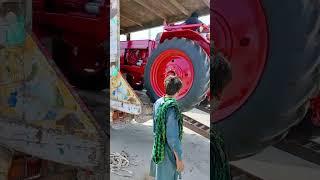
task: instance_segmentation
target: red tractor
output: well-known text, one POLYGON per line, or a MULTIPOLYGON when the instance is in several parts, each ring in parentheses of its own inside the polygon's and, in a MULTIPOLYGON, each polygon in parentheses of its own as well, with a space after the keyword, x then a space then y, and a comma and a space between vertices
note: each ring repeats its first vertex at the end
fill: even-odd
POLYGON ((164 28, 165 32, 159 33, 155 41, 149 40, 143 40, 127 41, 121 42, 121 71, 126 75, 127 79, 131 86, 137 89, 142 89, 143 86, 147 91, 152 101, 154 101, 165 94, 164 83, 163 83, 166 76, 171 75, 176 75, 180 77, 184 85, 177 98, 184 110, 189 110, 206 98, 209 93, 210 81, 210 44, 208 36, 209 34, 209 27, 203 24, 196 24, 188 25, 182 24, 180 25, 165 25, 164 28))

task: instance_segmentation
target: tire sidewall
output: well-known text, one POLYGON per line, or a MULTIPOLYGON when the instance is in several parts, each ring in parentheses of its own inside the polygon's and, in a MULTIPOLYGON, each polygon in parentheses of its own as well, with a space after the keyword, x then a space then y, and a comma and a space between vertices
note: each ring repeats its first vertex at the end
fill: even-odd
POLYGON ((244 105, 231 115, 223 120, 215 123, 217 127, 224 135, 230 158, 234 160, 252 155, 260 151, 264 148, 275 143, 275 139, 288 131, 293 126, 300 122, 307 112, 309 98, 315 91, 314 73, 310 73, 314 67, 319 65, 314 56, 310 54, 316 51, 307 48, 308 34, 311 31, 310 26, 312 23, 313 12, 304 6, 303 0, 293 0, 276 1, 260 0, 264 8, 268 25, 269 37, 269 49, 266 65, 260 81, 255 90, 248 99, 244 105))
POLYGON ((156 48, 148 60, 145 70, 145 83, 144 83, 149 95, 153 102, 160 98, 153 89, 151 83, 151 78, 150 74, 152 66, 155 62, 158 56, 165 51, 171 49, 175 49, 182 52, 188 56, 191 61, 193 65, 194 77, 192 86, 187 94, 182 98, 178 100, 178 101, 181 106, 183 111, 190 110, 196 103, 200 103, 198 98, 203 98, 204 94, 203 91, 207 92, 209 85, 209 78, 205 78, 206 71, 208 73, 209 63, 209 58, 208 56, 199 45, 195 43, 190 40, 173 38, 174 39, 166 40, 156 48), (206 90, 200 89, 204 87, 206 88, 206 90))

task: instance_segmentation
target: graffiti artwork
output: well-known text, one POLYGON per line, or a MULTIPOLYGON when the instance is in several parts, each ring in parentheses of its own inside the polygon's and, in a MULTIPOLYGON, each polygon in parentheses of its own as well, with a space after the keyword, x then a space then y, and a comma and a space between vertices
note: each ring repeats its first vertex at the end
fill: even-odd
POLYGON ((84 104, 80 99, 74 89, 70 87, 53 61, 50 56, 46 55, 37 39, 33 34, 31 30, 31 5, 32 1, 18 0, 0 0, 0 144, 13 149, 17 151, 36 156, 40 158, 93 170, 99 166, 104 167, 105 163, 104 156, 106 138, 104 133, 84 104))
POLYGON ((142 105, 140 104, 142 104, 138 97, 130 86, 123 77, 119 71, 115 66, 112 66, 110 70, 110 74, 111 82, 110 80, 111 85, 110 90, 110 103, 112 108, 121 111, 132 114, 136 114, 137 115, 141 113, 142 105))
POLYGON ((0 36, 0 106, 0 117, 9 121, 22 122, 39 127, 50 129, 59 129, 66 133, 76 133, 80 136, 95 138, 97 132, 92 122, 94 121, 86 111, 81 107, 81 103, 73 94, 59 74, 54 64, 43 53, 38 47, 36 40, 28 30, 26 23, 24 3, 11 1, 6 2, 1 1, 0 36), (70 120, 75 124, 70 127, 70 120))

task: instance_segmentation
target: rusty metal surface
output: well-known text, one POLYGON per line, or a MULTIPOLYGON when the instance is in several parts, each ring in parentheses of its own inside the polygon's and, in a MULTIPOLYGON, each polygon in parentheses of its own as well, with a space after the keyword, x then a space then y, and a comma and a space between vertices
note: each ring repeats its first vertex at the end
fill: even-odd
POLYGON ((208 139, 210 139, 210 128, 207 126, 189 117, 185 115, 183 115, 184 121, 184 126, 195 132, 208 139))
MULTIPOLYGON (((28 28, 28 15, 21 12, 32 12, 26 9, 31 5, 16 3, 12 3, 10 9, 16 9, 11 13, 11 21, 14 13, 19 22, 9 21, 5 18, 4 21, 12 24, 6 27, 11 29, 5 32, 11 37, 10 41, 5 41, 1 44, 0 53, 0 122, 1 126, 0 135, 0 143, 19 151, 46 159, 66 164, 87 168, 93 170, 104 169, 105 161, 106 141, 107 143, 106 135, 77 94, 66 81, 58 69, 50 58, 42 48, 42 52, 40 46, 36 39, 28 28), (22 22, 25 26, 20 26, 22 22)), ((1 4, 1 10, 3 11, 4 4, 1 4)), ((18 1, 21 2, 32 2, 30 1, 18 1)))
POLYGON ((3 179, 7 179, 8 177, 8 173, 11 165, 13 154, 13 152, 6 148, 2 146, 0 146, 0 178, 1 180, 3 179))
POLYGON ((111 108, 117 110, 131 114, 139 115, 142 111, 142 104, 140 100, 133 89, 131 87, 128 82, 127 82, 119 71, 112 68, 110 72, 115 72, 117 73, 112 73, 110 77, 110 104, 111 108))

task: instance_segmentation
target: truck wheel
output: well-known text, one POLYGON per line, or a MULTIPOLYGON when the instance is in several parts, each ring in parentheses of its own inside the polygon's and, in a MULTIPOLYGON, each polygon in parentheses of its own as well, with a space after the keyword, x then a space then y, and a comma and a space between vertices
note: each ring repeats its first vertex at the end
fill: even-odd
POLYGON ((153 102, 165 94, 164 79, 165 81, 166 76, 171 74, 179 76, 183 83, 183 86, 178 95, 177 98, 182 110, 185 111, 192 109, 196 105, 200 103, 205 97, 210 85, 210 71, 209 58, 205 51, 197 44, 190 40, 183 38, 180 39, 176 38, 172 38, 174 39, 166 40, 157 47, 148 60, 145 70, 145 75, 144 84, 149 96, 153 102))
MULTIPOLYGON (((273 144, 283 138, 290 128, 302 121, 307 112, 310 98, 319 90, 319 59, 320 45, 319 41, 320 23, 320 17, 319 0, 314 1, 292 0, 275 1, 261 0, 254 5, 255 1, 242 0, 243 6, 238 7, 237 4, 232 4, 240 9, 244 6, 250 8, 255 13, 261 11, 266 21, 267 43, 266 50, 267 54, 259 81, 254 90, 245 100, 243 104, 236 110, 229 113, 229 115, 223 118, 217 118, 214 123, 219 130, 223 133, 230 159, 233 160, 240 159, 254 154, 273 144)), ((228 8, 227 4, 232 2, 221 1, 217 1, 214 8, 218 13, 228 12, 228 8)), ((258 33, 250 40, 250 34, 239 43, 243 52, 248 44, 263 35, 258 33)), ((240 66, 234 66, 235 60, 233 56, 229 56, 233 70, 238 69, 240 66)), ((240 52, 239 49, 233 49, 233 55, 240 52)), ((250 49, 253 54, 261 49, 250 49)), ((241 78, 249 78, 244 74, 240 74, 241 78)), ((248 33, 252 32, 253 28, 248 28, 248 33)), ((238 94, 241 94, 242 89, 238 88, 238 94)), ((257 21, 251 25, 254 26, 261 21, 257 21)), ((236 82, 234 80, 229 86, 236 82)), ((226 90, 226 96, 228 96, 228 91, 226 90)), ((242 22, 237 22, 237 27, 238 25, 242 22)), ((219 47, 219 42, 215 44, 219 47)), ((246 58, 251 58, 247 54, 246 58)), ((257 57, 255 61, 260 61, 257 57)), ((244 12, 246 15, 249 11, 244 12)), ((219 109, 214 115, 218 113, 219 109)))

